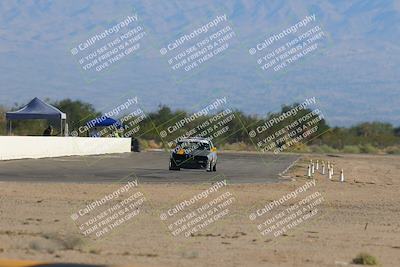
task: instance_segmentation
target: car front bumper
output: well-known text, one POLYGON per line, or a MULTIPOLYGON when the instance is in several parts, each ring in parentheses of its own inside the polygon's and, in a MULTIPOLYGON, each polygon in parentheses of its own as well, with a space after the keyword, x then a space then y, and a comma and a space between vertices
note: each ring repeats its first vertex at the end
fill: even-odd
POLYGON ((207 168, 209 160, 207 156, 196 156, 184 154, 182 155, 178 154, 174 154, 171 159, 172 160, 174 161, 176 166, 180 168, 197 169, 203 169, 207 168))

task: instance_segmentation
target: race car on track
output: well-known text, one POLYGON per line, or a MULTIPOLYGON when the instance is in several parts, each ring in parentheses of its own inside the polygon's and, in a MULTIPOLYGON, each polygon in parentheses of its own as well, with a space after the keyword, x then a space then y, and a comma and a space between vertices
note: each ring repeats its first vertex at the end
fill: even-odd
POLYGON ((177 146, 172 152, 170 158, 169 166, 169 170, 180 170, 180 168, 193 169, 205 169, 209 172, 216 171, 217 165, 217 157, 216 148, 211 141, 205 138, 197 137, 192 137, 194 138, 182 139, 177 142, 177 146))

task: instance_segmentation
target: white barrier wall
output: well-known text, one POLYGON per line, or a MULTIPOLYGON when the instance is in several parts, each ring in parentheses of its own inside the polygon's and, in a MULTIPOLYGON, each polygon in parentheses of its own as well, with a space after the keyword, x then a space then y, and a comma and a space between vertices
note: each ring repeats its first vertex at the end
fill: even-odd
POLYGON ((79 137, 57 137, 35 136, 0 136, 0 160, 18 159, 27 158, 34 158, 53 157, 77 155, 92 155, 114 153, 119 153, 130 152, 131 144, 131 138, 101 138, 79 137))

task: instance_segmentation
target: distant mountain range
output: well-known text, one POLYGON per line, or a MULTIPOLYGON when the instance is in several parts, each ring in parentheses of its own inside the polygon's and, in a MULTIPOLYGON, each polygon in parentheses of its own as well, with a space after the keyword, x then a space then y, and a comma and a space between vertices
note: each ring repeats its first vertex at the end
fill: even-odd
POLYGON ((216 97, 226 96, 230 106, 248 113, 262 115, 279 110, 282 104, 290 104, 315 96, 330 125, 347 126, 358 122, 380 120, 400 126, 400 1, 390 0, 319 1, 315 0, 287 1, 251 1, 243 0, 221 1, 95 1, 0 1, 0 105, 11 106, 16 102, 22 104, 35 97, 57 100, 65 98, 79 99, 94 104, 96 108, 104 111, 121 103, 129 96, 137 96, 145 111, 154 111, 159 104, 193 111, 212 102, 216 97), (109 71, 90 76, 79 69, 79 65, 70 50, 79 43, 119 22, 128 15, 137 13, 146 34, 137 53, 124 58, 109 71), (227 50, 206 62, 197 70, 186 73, 172 71, 165 57, 158 51, 179 37, 189 33, 223 13, 227 15, 229 25, 235 33, 235 37, 227 50), (319 48, 278 72, 260 70, 255 57, 249 54, 248 50, 266 38, 287 28, 311 14, 316 16, 315 25, 319 25, 327 35, 319 48), (88 82, 93 76, 95 80, 88 82))

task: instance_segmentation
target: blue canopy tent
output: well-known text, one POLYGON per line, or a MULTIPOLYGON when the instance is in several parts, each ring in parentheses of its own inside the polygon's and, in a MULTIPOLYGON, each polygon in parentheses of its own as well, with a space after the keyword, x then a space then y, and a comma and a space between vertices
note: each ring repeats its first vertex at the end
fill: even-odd
POLYGON ((9 134, 11 134, 12 126, 12 120, 28 120, 37 119, 56 120, 60 120, 60 134, 63 135, 63 121, 65 126, 66 118, 66 114, 61 111, 55 107, 46 103, 36 97, 29 102, 29 103, 19 110, 15 111, 7 112, 6 115, 6 119, 9 123, 9 134))
POLYGON ((123 128, 123 126, 121 122, 112 118, 104 116, 102 116, 91 120, 86 123, 86 125, 88 128, 105 127, 109 127, 111 126, 115 128, 123 128))
POLYGON ((122 127, 122 125, 119 121, 109 117, 101 117, 99 118, 93 119, 86 123, 88 125, 86 126, 95 127, 104 127, 113 125, 117 127, 122 127))

